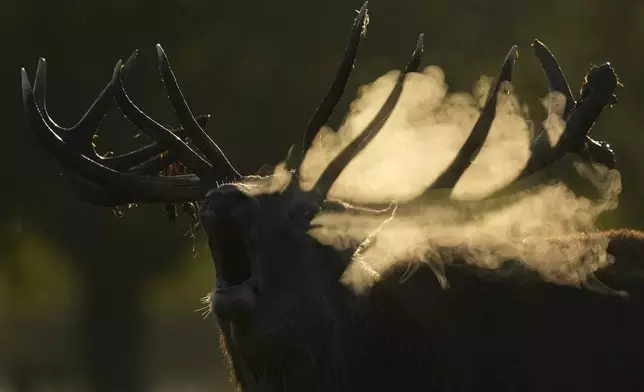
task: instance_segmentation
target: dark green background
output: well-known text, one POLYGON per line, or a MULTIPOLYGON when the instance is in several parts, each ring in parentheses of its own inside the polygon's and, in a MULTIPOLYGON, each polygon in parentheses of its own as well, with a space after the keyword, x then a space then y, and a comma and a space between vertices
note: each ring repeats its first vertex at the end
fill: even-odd
MULTIPOLYGON (((244 174, 283 158, 289 145, 300 138, 303 128, 333 76, 359 2, 334 0, 294 1, 115 0, 100 2, 73 0, 4 0, 0 9, 2 122, 0 152, 0 387, 18 391, 73 390, 225 390, 226 378, 212 317, 202 320, 199 298, 208 292, 214 275, 201 235, 194 242, 186 236, 188 221, 167 225, 160 206, 138 208, 117 219, 111 211, 79 203, 60 173, 60 166, 37 144, 26 127, 21 107, 19 69, 25 66, 32 78, 39 56, 48 59, 49 111, 61 125, 70 126, 80 117, 111 76, 114 64, 137 48, 142 49, 137 68, 130 73, 127 84, 135 101, 162 123, 177 125, 157 74, 155 43, 162 42, 194 113, 212 113, 209 132, 244 174)), ((331 122, 336 127, 358 87, 406 63, 419 33, 425 32, 426 63, 443 67, 451 90, 470 90, 481 74, 496 75, 503 56, 513 43, 521 47, 514 84, 518 93, 529 105, 535 118, 544 114, 538 99, 547 92, 547 83, 529 47, 532 38, 542 39, 556 55, 576 93, 590 63, 613 62, 625 86, 619 92, 619 104, 603 114, 592 134, 614 145, 625 185, 618 210, 601 218, 603 227, 643 227, 644 221, 642 167, 644 81, 642 47, 644 40, 644 3, 632 0, 486 1, 371 0, 371 22, 346 96, 331 122)), ((99 135, 99 151, 140 145, 132 127, 113 108, 99 135)))

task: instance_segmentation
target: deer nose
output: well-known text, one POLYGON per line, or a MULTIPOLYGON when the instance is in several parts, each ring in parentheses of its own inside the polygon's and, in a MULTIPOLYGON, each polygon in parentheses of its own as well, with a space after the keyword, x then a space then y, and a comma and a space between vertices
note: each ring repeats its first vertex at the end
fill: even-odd
POLYGON ((252 197, 234 185, 224 185, 209 191, 206 195, 204 202, 201 207, 200 212, 202 223, 206 226, 213 224, 218 220, 225 219, 231 219, 236 220, 253 212, 258 206, 257 201, 252 197))

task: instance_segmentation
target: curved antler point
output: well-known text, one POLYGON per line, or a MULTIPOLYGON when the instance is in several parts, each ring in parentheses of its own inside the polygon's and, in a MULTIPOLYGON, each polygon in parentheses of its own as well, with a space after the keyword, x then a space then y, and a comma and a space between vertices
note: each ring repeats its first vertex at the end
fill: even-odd
POLYGON ((21 69, 21 81, 23 92, 31 91, 31 85, 29 81, 28 75, 25 68, 23 66, 21 69))
POLYGON ((514 67, 519 55, 518 45, 513 45, 506 56, 504 63, 502 72, 501 79, 510 81, 511 76, 511 72, 514 67))
POLYGON ((136 60, 138 56, 138 49, 135 49, 133 52, 122 66, 125 70, 129 70, 132 66, 133 67, 136 60))
POLYGON ((159 58, 166 57, 165 51, 164 50, 161 45, 162 44, 157 43, 156 46, 157 53, 159 57, 159 58))
POLYGON ((164 50, 160 44, 156 45, 158 59, 160 68, 161 68, 162 78, 164 78, 163 74, 166 73, 172 73, 168 58, 164 50))
POLYGON ((534 39, 532 45, 531 45, 535 53, 539 52, 537 51, 546 52, 550 52, 546 45, 541 41, 537 39, 534 39))
POLYGON ((354 22, 356 27, 362 27, 368 11, 368 1, 365 1, 365 2, 362 6, 358 12, 358 15, 354 22))
POLYGON ((513 57, 518 56, 518 45, 513 45, 510 50, 510 55, 513 57))
POLYGON ((46 77, 46 62, 45 58, 41 57, 39 59, 36 71, 35 82, 37 84, 44 83, 44 81, 46 77))
POLYGON ((121 84, 122 82, 122 78, 123 62, 121 58, 116 64, 113 71, 112 79, 112 83, 115 85, 121 84))
POLYGON ((120 77, 121 71, 123 66, 123 62, 122 59, 119 59, 116 64, 113 73, 113 78, 120 77))

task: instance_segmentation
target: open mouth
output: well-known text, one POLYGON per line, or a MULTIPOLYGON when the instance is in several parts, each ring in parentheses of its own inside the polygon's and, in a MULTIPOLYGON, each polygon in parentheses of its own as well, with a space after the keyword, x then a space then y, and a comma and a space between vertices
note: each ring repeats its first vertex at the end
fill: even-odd
POLYGON ((214 312, 220 320, 242 322, 249 320, 252 316, 258 291, 257 277, 255 271, 257 267, 255 247, 250 235, 257 216, 257 202, 234 186, 222 186, 213 191, 206 199, 201 209, 201 223, 206 234, 215 268, 216 276, 213 300, 213 308, 214 312))
POLYGON ((251 245, 238 222, 232 218, 227 216, 216 218, 214 224, 214 238, 211 239, 211 248, 213 251, 216 273, 216 292, 223 292, 228 291, 242 285, 250 280, 252 276, 251 269, 251 245), (215 248, 218 255, 215 254, 215 248))
POLYGON ((253 274, 253 263, 252 243, 247 235, 248 231, 244 224, 249 222, 227 211, 223 216, 218 216, 208 213, 204 220, 205 226, 209 241, 216 272, 216 280, 213 301, 213 308, 214 312, 220 320, 242 322, 249 319, 254 309, 257 291, 256 279, 253 274))

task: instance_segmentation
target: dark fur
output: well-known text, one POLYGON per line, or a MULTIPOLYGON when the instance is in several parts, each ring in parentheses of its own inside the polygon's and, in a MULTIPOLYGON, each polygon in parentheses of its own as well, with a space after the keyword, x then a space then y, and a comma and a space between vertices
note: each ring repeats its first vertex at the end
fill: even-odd
POLYGON ((633 231, 611 231, 608 251, 616 258, 616 264, 597 274, 601 280, 616 289, 627 290, 629 298, 596 293, 584 288, 565 287, 546 283, 520 268, 509 275, 467 267, 447 267, 450 288, 443 290, 431 268, 421 267, 405 284, 399 281, 407 268, 394 268, 367 293, 360 295, 340 283, 339 278, 351 256, 320 244, 291 225, 290 220, 278 213, 281 196, 257 196, 261 208, 256 211, 256 252, 262 255, 261 264, 271 268, 262 268, 263 289, 259 291, 255 308, 248 319, 236 321, 220 316, 224 344, 237 380, 244 391, 474 391, 581 391, 644 390, 644 376, 639 368, 644 355, 641 272, 644 268, 644 235, 633 231))
MULTIPOLYGON (((629 298, 546 283, 534 273, 518 267, 487 272, 458 262, 446 270, 450 288, 443 290, 431 268, 422 267, 407 281, 400 283, 407 266, 395 267, 367 293, 358 295, 339 281, 351 258, 351 251, 341 252, 321 244, 307 234, 312 216, 329 206, 326 196, 343 169, 381 130, 402 92, 405 73, 419 71, 423 50, 422 34, 403 74, 372 122, 332 160, 310 191, 303 191, 298 184, 298 169, 318 130, 323 126, 343 93, 368 19, 366 2, 355 20, 342 62, 332 85, 309 124, 302 145, 291 151, 285 165, 293 180, 283 192, 249 196, 240 184, 217 185, 224 179, 245 181, 197 122, 185 102, 162 47, 157 45, 160 69, 167 92, 183 128, 174 132, 151 120, 128 99, 121 76, 132 65, 136 53, 124 64, 118 61, 111 80, 84 117, 72 129, 62 129, 48 117, 45 105, 46 62, 40 59, 33 89, 26 72, 22 70, 23 102, 29 125, 44 147, 68 168, 77 195, 95 205, 112 206, 135 203, 180 203, 193 216, 195 201, 204 201, 201 212, 217 272, 217 285, 212 304, 221 326, 222 340, 237 382, 245 392, 342 391, 606 391, 621 390, 644 391, 640 366, 644 351, 641 279, 644 240, 640 234, 626 231, 610 232, 609 250, 617 262, 596 275, 609 285, 629 292, 629 298), (113 97, 126 117, 156 142, 134 153, 102 158, 94 151, 91 141, 113 97), (187 135, 200 155, 181 140, 187 135)), ((614 167, 614 156, 608 144, 593 141, 586 136, 605 106, 616 103, 617 76, 609 62, 589 69, 579 102, 574 99, 557 62, 545 46, 536 40, 534 46, 552 88, 567 95, 566 130, 554 146, 542 143, 549 138, 536 138, 529 147, 536 155, 528 160, 516 180, 525 180, 571 153, 584 155, 587 160, 614 167)), ((506 55, 499 78, 468 138, 454 160, 428 191, 452 188, 480 151, 494 119, 498 94, 510 79, 518 51, 514 45, 506 55)), ((173 218, 174 206, 165 206, 173 218)), ((458 248, 449 253, 463 256, 458 248)))

